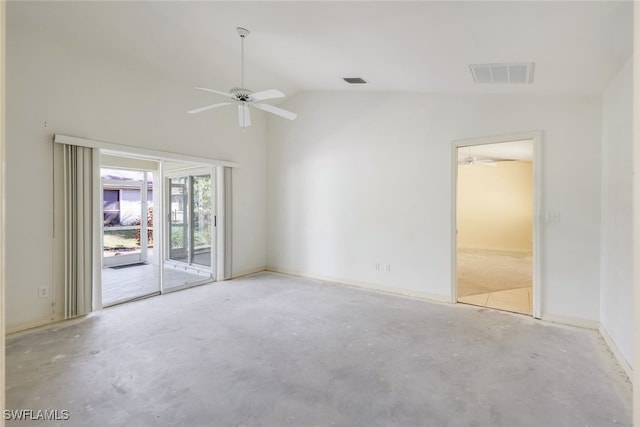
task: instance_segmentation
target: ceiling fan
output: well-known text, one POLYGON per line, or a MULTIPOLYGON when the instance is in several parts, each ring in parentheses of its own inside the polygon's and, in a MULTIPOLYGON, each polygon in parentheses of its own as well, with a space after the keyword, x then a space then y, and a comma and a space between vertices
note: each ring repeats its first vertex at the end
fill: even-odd
POLYGON ((262 103, 261 101, 285 97, 284 93, 276 89, 271 89, 253 93, 255 92, 244 88, 244 39, 251 33, 246 29, 238 26, 237 31, 241 39, 241 87, 233 88, 226 92, 200 87, 195 87, 195 89, 225 96, 231 99, 229 101, 208 105, 188 111, 189 114, 196 114, 208 110, 233 104, 237 104, 239 124, 243 131, 251 125, 249 106, 271 113, 290 120, 296 119, 297 114, 269 104, 262 103))
POLYGON ((466 167, 470 167, 474 165, 478 165, 489 166, 493 167, 497 166, 497 161, 493 159, 479 159, 475 156, 471 156, 471 150, 469 149, 466 157, 458 161, 458 164, 464 165, 466 167))
POLYGON ((470 167, 474 165, 478 165, 489 166, 493 167, 497 166, 497 162, 495 160, 489 159, 479 159, 475 157, 468 156, 463 159, 458 162, 458 163, 463 165, 466 167, 470 167))

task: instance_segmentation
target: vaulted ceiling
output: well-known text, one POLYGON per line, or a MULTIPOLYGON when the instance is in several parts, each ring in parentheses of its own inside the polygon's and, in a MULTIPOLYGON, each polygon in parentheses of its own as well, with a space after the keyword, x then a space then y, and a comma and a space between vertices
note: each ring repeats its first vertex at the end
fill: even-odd
POLYGON ((245 44, 246 66, 246 86, 254 90, 279 87, 289 94, 304 90, 358 90, 454 93, 565 93, 601 94, 608 82, 632 54, 632 1, 579 2, 519 1, 327 2, 261 2, 66 2, 48 1, 44 2, 10 2, 8 9, 9 26, 14 20, 50 29, 56 34, 90 49, 138 62, 189 85, 227 89, 240 84, 240 40, 234 28, 242 26, 252 30, 245 44), (468 68, 470 63, 535 62, 534 83, 514 85, 475 85, 468 68), (341 78, 358 76, 368 81, 367 85, 349 86, 341 78))

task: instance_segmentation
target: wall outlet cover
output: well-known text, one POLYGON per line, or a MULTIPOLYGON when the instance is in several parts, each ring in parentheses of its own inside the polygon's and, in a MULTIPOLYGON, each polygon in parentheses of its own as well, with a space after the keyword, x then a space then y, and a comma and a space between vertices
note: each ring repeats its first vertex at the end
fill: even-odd
POLYGON ((49 288, 45 286, 41 286, 43 287, 39 287, 38 293, 38 297, 41 298, 47 298, 49 295, 49 288))

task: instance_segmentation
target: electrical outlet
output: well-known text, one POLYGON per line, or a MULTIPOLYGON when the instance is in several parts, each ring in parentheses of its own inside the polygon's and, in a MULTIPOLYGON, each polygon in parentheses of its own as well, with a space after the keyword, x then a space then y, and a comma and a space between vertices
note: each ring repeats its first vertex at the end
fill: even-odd
POLYGON ((49 288, 45 286, 40 286, 38 292, 38 297, 41 298, 47 298, 49 295, 49 288))
POLYGON ((380 264, 381 263, 377 262, 376 261, 375 266, 376 271, 380 271, 380 264))
POLYGON ((560 212, 555 210, 550 210, 545 213, 545 221, 548 223, 555 223, 560 222, 560 212))

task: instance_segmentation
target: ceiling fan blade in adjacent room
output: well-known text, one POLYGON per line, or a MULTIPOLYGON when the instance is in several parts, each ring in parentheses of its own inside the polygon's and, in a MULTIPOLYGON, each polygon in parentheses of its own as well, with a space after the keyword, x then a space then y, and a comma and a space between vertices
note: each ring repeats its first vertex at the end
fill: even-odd
POLYGON ((494 161, 488 161, 478 160, 474 163, 480 164, 485 166, 489 166, 493 167, 497 166, 497 163, 494 161))
POLYGON ((200 87, 194 87, 194 89, 200 90, 208 92, 226 96, 231 98, 231 94, 224 92, 216 90, 200 87))
POLYGON ((251 123, 250 112, 247 104, 239 104, 238 107, 238 113, 239 123, 240 127, 244 129, 245 128, 251 126, 251 123))
POLYGON ((266 90, 254 93, 250 96, 255 100, 260 101, 271 99, 282 98, 286 96, 285 94, 280 91, 276 89, 268 89, 270 90, 266 90))
POLYGON ((264 111, 275 114, 286 119, 293 120, 297 118, 297 114, 268 104, 261 104, 253 104, 253 106, 264 111))
POLYGON ((217 108, 223 106, 229 105, 232 103, 230 102, 226 102, 222 103, 212 104, 188 111, 189 114, 194 114, 198 113, 215 108, 217 108))

